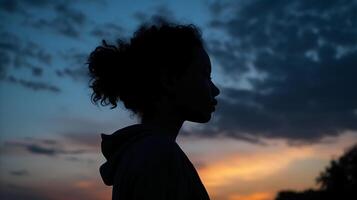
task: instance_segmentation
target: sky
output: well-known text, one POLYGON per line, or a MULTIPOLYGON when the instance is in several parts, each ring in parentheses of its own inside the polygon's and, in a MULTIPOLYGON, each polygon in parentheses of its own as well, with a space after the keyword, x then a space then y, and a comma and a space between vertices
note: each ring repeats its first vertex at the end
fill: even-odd
POLYGON ((115 109, 97 106, 90 102, 91 91, 88 85, 87 67, 85 63, 88 56, 104 39, 113 43, 119 38, 129 38, 140 24, 149 20, 154 16, 161 16, 176 22, 188 24, 192 23, 200 28, 212 63, 212 78, 221 92, 216 110, 210 122, 203 124, 185 122, 177 142, 195 166, 211 198, 215 200, 273 200, 278 192, 284 190, 302 190, 318 187, 314 180, 328 165, 331 159, 338 158, 349 147, 357 143, 357 11, 357 0, 316 1, 304 0, 248 0, 226 1, 202 0, 193 1, 75 0, 0 0, 0 199, 60 200, 67 199, 110 200, 112 188, 104 185, 99 174, 99 167, 105 160, 100 151, 100 133, 109 134, 128 125, 138 123, 138 119, 120 105, 115 109))

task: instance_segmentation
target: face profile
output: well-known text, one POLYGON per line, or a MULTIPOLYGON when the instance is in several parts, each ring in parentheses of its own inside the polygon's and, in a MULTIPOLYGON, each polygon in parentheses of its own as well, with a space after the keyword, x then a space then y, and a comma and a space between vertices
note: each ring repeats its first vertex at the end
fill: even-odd
POLYGON ((211 78, 211 65, 210 60, 208 55, 204 49, 200 47, 196 47, 194 53, 195 57, 193 61, 184 76, 179 79, 177 83, 177 92, 176 96, 173 100, 178 109, 176 110, 182 115, 185 120, 193 122, 202 123, 208 122, 210 120, 212 112, 215 112, 215 107, 218 103, 215 97, 219 95, 220 91, 212 81, 211 78))

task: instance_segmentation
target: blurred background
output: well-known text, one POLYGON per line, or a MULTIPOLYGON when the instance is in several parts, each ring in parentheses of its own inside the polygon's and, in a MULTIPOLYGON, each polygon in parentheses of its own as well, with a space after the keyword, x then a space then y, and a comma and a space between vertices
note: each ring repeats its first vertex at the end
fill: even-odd
POLYGON ((287 190, 300 191, 319 188, 316 179, 332 160, 341 157, 347 149, 357 143, 357 1, 351 0, 321 1, 299 0, 282 1, 278 0, 197 1, 73 0, 0 0, 0 198, 6 200, 13 199, 46 200, 98 199, 109 200, 111 196, 111 187, 105 186, 99 174, 99 166, 105 161, 100 151, 100 133, 110 134, 119 129, 139 121, 121 106, 115 109, 95 106, 90 101, 86 61, 88 54, 105 39, 113 43, 118 38, 129 38, 141 23, 159 16, 181 23, 193 23, 201 29, 212 64, 212 78, 221 91, 218 106, 209 123, 205 124, 185 123, 177 142, 194 164, 211 198, 215 200, 274 200, 278 192, 287 190))

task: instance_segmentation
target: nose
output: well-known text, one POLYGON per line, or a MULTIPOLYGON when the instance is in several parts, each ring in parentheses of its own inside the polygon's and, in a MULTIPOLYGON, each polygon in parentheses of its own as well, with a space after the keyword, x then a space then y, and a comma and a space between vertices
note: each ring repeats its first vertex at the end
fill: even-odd
POLYGON ((220 93, 220 91, 216 85, 212 82, 211 81, 212 85, 212 93, 214 97, 218 96, 220 93))

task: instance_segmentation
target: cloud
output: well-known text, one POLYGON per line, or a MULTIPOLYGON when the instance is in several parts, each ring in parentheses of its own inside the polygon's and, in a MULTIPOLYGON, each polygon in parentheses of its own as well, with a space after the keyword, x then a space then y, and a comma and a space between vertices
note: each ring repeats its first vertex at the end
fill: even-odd
POLYGON ((50 157, 61 155, 71 155, 87 153, 89 151, 86 149, 74 149, 66 146, 61 142, 52 140, 31 138, 29 140, 28 138, 25 140, 19 140, 5 141, 3 147, 4 152, 11 153, 11 152, 15 152, 19 153, 24 152, 30 153, 35 155, 39 155, 52 156, 50 157))
POLYGON ((61 200, 65 199, 68 200, 85 199, 89 200, 104 199, 110 199, 111 195, 110 188, 105 186, 99 179, 95 178, 80 178, 73 181, 73 177, 63 181, 56 179, 57 180, 52 180, 50 185, 47 181, 35 181, 31 182, 31 185, 15 184, 8 184, 0 183, 0 199, 13 200, 23 199, 34 200, 61 200), (63 198, 63 194, 69 194, 64 197, 63 198))
POLYGON ((31 90, 38 91, 40 90, 45 91, 43 90, 48 91, 56 93, 60 92, 62 90, 58 87, 45 82, 30 80, 26 80, 19 78, 17 78, 11 75, 2 80, 11 83, 18 84, 26 88, 33 89, 31 90))
POLYGON ((56 75, 60 77, 68 77, 76 81, 84 80, 88 80, 89 78, 88 71, 89 70, 84 67, 80 68, 74 68, 68 67, 60 70, 56 70, 56 75))
POLYGON ((90 36, 91 35, 100 39, 116 39, 119 37, 124 37, 122 36, 126 34, 126 32, 125 28, 114 23, 106 23, 95 26, 90 32, 90 36))
POLYGON ((10 56, 7 52, 0 50, 0 79, 4 79, 6 76, 8 67, 11 61, 11 57, 10 56))
MULTIPOLYGON (((53 58, 52 54, 50 53, 37 43, 20 38, 18 35, 10 32, 0 32, 0 79, 12 83, 17 83, 25 87, 36 90, 44 89, 56 92, 60 91, 59 87, 51 85, 42 81, 34 80, 28 80, 26 81, 14 75, 10 76, 10 72, 14 72, 19 69, 23 68, 28 69, 33 77, 37 79, 43 76, 45 69, 51 66, 53 58)), ((87 57, 87 53, 79 52, 72 48, 59 54, 59 57, 67 61, 68 67, 57 69, 55 69, 55 74, 60 77, 69 77, 75 80, 87 80, 88 78, 87 69, 85 65, 87 57)))
MULTIPOLYGON (((79 60, 79 54, 74 54, 69 58, 65 58, 70 62, 68 67, 54 69, 51 71, 45 69, 52 65, 53 55, 42 46, 22 36, 22 34, 9 31, 0 31, 0 80, 20 85, 27 88, 37 91, 44 90, 58 93, 62 90, 57 86, 38 79, 48 71, 53 72, 58 76, 61 77, 67 76, 75 80, 80 80, 87 79, 87 70, 83 66, 85 62, 84 60, 80 66, 75 66, 79 61, 74 64, 71 62, 75 59, 79 60), (23 72, 18 69, 25 69, 30 72, 33 78, 23 78, 19 76, 23 72)), ((3 8, 6 18, 11 19, 11 23, 15 23, 20 26, 22 20, 21 26, 26 29, 30 27, 42 30, 47 30, 67 36, 78 38, 83 28, 89 21, 83 12, 73 5, 75 4, 81 4, 85 1, 77 0, 73 3, 66 0, 59 1, 45 0, 16 1, 5 1, 0 2, 8 5, 3 8), (54 15, 45 16, 40 13, 52 12, 54 15), (47 12, 40 12, 45 10, 47 12)), ((100 3, 97 1, 90 1, 95 2, 100 3)))
POLYGON ((80 162, 82 163, 93 164, 97 162, 95 159, 87 158, 78 157, 72 156, 68 156, 70 157, 66 157, 65 159, 72 162, 80 162))
POLYGON ((19 138, 12 140, 6 140, 0 147, 0 152, 7 154, 19 154, 30 153, 36 155, 59 156, 63 156, 68 160, 75 161, 77 160, 87 162, 93 162, 89 159, 82 159, 87 155, 98 154, 100 151, 100 146, 101 140, 100 133, 106 133, 102 131, 110 129, 112 133, 112 124, 107 121, 90 120, 86 118, 80 118, 66 115, 64 116, 55 116, 48 119, 53 122, 58 126, 63 125, 61 129, 55 132, 58 137, 54 138, 39 137, 29 137, 19 138))
POLYGON ((17 1, 7 0, 1 0, 0 3, 1 3, 0 10, 10 13, 18 12, 20 9, 17 1))
POLYGON ((50 84, 43 81, 35 80, 26 80, 17 76, 15 72, 22 68, 28 69, 33 77, 37 79, 43 76, 44 69, 43 64, 47 67, 51 65, 52 61, 52 55, 45 50, 39 45, 31 41, 25 40, 22 39, 15 34, 7 31, 2 31, 4 32, 0 32, 0 80, 11 83, 20 85, 27 88, 37 91, 41 90, 45 90, 57 93, 61 91, 59 87, 50 84))
POLYGON ((34 0, 24 1, 16 0, 12 1, 4 0, 0 2, 5 6, 0 6, 0 10, 3 10, 6 15, 10 15, 15 21, 15 18, 22 20, 22 25, 28 26, 32 27, 36 29, 49 30, 49 31, 73 38, 77 38, 80 36, 84 26, 89 22, 87 17, 85 13, 73 6, 74 4, 93 3, 100 3, 100 1, 95 0, 90 2, 78 0, 74 1, 63 0, 59 1, 49 0, 34 0), (42 15, 47 12, 51 12, 54 16, 48 15, 42 15))
POLYGON ((63 133, 60 135, 64 136, 65 139, 68 140, 73 143, 89 148, 97 149, 97 151, 100 147, 100 145, 101 139, 100 134, 96 134, 89 132, 72 132, 70 133, 66 132, 68 133, 63 133))
POLYGON ((20 0, 0 0, 0 10, 1 10, 9 14, 18 14, 22 15, 26 17, 29 16, 28 8, 30 7, 35 8, 41 8, 46 7, 52 3, 54 3, 54 1, 48 0, 28 0, 24 1, 20 0))
POLYGON ((55 72, 57 76, 62 77, 68 77, 75 81, 87 81, 89 80, 88 69, 86 64, 89 53, 84 53, 74 49, 68 49, 70 50, 59 53, 63 60, 66 60, 68 64, 68 67, 65 67, 61 69, 57 69, 55 72))
POLYGON ((0 197, 1 199, 14 200, 20 199, 35 200, 47 200, 52 199, 43 195, 40 190, 38 190, 34 191, 32 188, 18 185, 16 184, 3 184, 2 182, 0 189, 0 197))
POLYGON ((83 25, 86 21, 87 20, 85 14, 79 11, 80 10, 75 10, 75 9, 68 6, 70 4, 66 3, 61 3, 56 5, 54 10, 62 17, 66 16, 66 18, 70 20, 74 23, 78 25, 83 25))
POLYGON ((163 19, 169 20, 170 22, 174 22, 178 21, 171 8, 166 4, 161 4, 157 6, 155 6, 152 10, 152 12, 146 12, 148 11, 142 12, 144 11, 138 11, 136 12, 132 15, 134 19, 138 21, 140 24, 145 23, 152 21, 155 22, 159 22, 163 19))
POLYGON ((61 152, 62 151, 55 148, 44 147, 36 144, 24 144, 24 148, 28 149, 26 150, 34 154, 40 154, 52 156, 61 152))
POLYGON ((7 65, 10 67, 17 68, 26 67, 32 69, 36 68, 32 63, 34 61, 42 64, 48 66, 52 63, 52 55, 43 48, 38 44, 34 42, 29 40, 25 40, 21 38, 16 34, 11 32, 6 31, 2 31, 0 34, 0 51, 3 52, 2 58, 0 60, 2 65, 7 65))
POLYGON ((13 170, 9 172, 11 175, 18 176, 25 176, 29 175, 29 172, 27 170, 23 169, 21 170, 13 170))
POLYGON ((249 85, 245 88, 238 84, 233 88, 221 87, 221 94, 215 120, 207 129, 213 130, 212 135, 220 134, 235 137, 247 136, 252 137, 265 137, 286 138, 290 140, 306 142, 315 142, 324 137, 338 135, 348 130, 357 130, 357 117, 354 113, 357 107, 356 77, 357 49, 357 19, 356 15, 357 1, 337 1, 313 3, 309 1, 265 1, 257 0, 238 4, 234 3, 220 4, 220 13, 209 22, 211 29, 225 35, 225 37, 208 39, 208 49, 223 71, 225 76, 236 81, 245 80, 249 85))
POLYGON ((83 26, 87 23, 88 20, 85 14, 81 11, 73 8, 69 6, 71 4, 65 3, 58 3, 52 8, 55 13, 55 17, 51 18, 28 19, 24 23, 33 27, 33 28, 50 30, 68 37, 74 38, 78 38, 82 31, 83 26))
POLYGON ((64 115, 58 116, 52 116, 49 120, 54 123, 60 127, 68 127, 66 128, 62 128, 57 131, 58 135, 60 135, 63 140, 60 140, 67 144, 73 146, 82 147, 86 149, 91 149, 94 151, 98 152, 100 148, 101 138, 100 134, 103 133, 107 134, 111 134, 117 130, 118 126, 116 121, 104 120, 97 118, 98 119, 93 119, 86 117, 80 117, 64 115))

